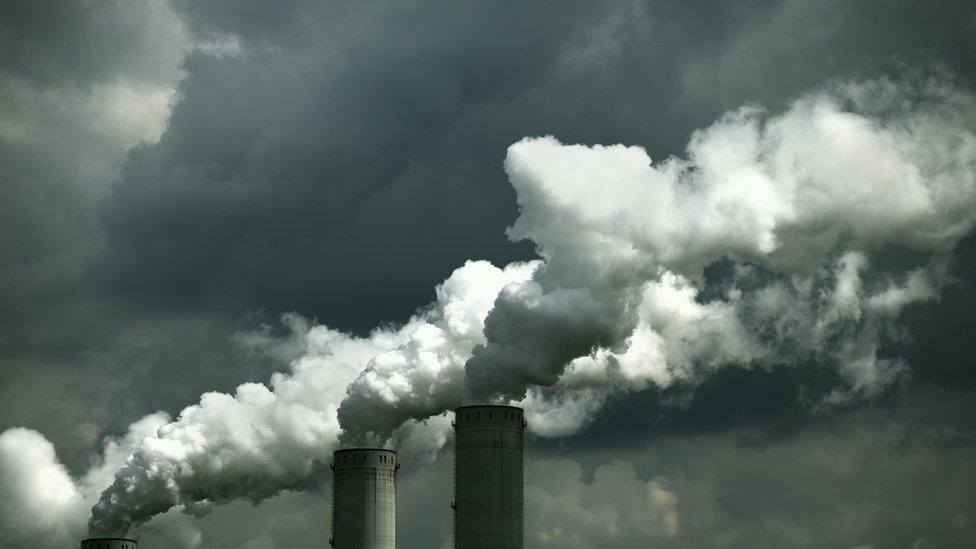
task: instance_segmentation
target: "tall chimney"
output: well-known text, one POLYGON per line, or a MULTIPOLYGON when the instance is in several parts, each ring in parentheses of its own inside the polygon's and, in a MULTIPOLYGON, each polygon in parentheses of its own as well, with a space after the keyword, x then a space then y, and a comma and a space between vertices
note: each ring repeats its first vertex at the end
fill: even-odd
POLYGON ((337 549, 394 549, 396 545, 396 512, 398 455, 392 450, 355 448, 335 451, 332 466, 333 477, 332 536, 329 542, 337 549))
POLYGON ((126 538, 89 538, 81 541, 81 549, 138 549, 138 545, 135 540, 126 538))
POLYGON ((454 487, 454 548, 459 549, 522 549, 524 541, 523 466, 523 436, 525 426, 522 409, 516 407, 479 405, 462 407, 455 410, 455 464, 454 487))

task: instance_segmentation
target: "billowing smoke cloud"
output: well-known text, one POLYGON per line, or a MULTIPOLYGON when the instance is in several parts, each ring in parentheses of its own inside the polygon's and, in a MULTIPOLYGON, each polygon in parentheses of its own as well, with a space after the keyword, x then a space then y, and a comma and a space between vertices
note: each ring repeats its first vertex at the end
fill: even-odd
POLYGON ((900 336, 895 322, 906 305, 937 297, 944 280, 945 261, 957 240, 972 229, 976 215, 976 142, 973 98, 934 80, 908 89, 886 81, 842 85, 797 99, 784 113, 771 116, 754 107, 741 108, 693 135, 685 159, 672 158, 655 165, 640 147, 564 145, 553 138, 526 139, 510 147, 505 165, 523 211, 509 236, 533 241, 546 263, 529 282, 504 288, 486 322, 487 345, 477 348, 467 366, 467 389, 472 400, 523 399, 532 386, 594 387, 611 385, 632 388, 694 380, 725 364, 774 366, 811 360, 837 368, 844 382, 826 400, 835 401, 881 392, 907 367, 900 360, 880 357, 879 349, 900 336), (731 272, 706 295, 706 268, 722 261, 731 272), (883 254, 893 249, 909 249, 920 258, 911 265, 892 265, 883 254))
MULTIPOLYGON (((897 318, 907 305, 938 298, 954 243, 974 227, 976 203, 976 100, 940 79, 911 85, 880 81, 836 85, 798 99, 779 115, 746 106, 693 135, 685 157, 653 163, 641 147, 564 145, 552 137, 525 139, 511 146, 504 164, 522 210, 510 238, 535 242, 541 261, 497 267, 485 262, 468 262, 436 288, 436 301, 401 326, 378 327, 367 337, 355 337, 290 315, 284 319, 294 334, 283 343, 270 342, 266 330, 240 336, 239 344, 280 356, 298 354, 288 374, 275 374, 268 384, 244 384, 234 394, 208 393, 171 423, 162 421, 125 451, 113 477, 90 481, 106 488, 92 509, 90 531, 96 534, 120 534, 171 508, 203 514, 210 505, 237 499, 262 500, 283 490, 315 488, 322 483, 330 452, 340 442, 396 445, 408 459, 430 459, 449 436, 450 421, 442 414, 466 400, 517 402, 525 407, 531 430, 538 436, 565 436, 593 419, 610 393, 699 381, 721 367, 773 367, 814 360, 842 380, 833 392, 815 397, 817 406, 877 395, 901 376, 908 366, 882 349, 904 337, 897 318), (899 261, 890 259, 892 249, 912 251, 899 261)), ((41 438, 34 441, 54 482, 70 482, 41 438)), ((673 507, 663 487, 648 483, 646 496, 673 507)), ((4 461, 3 482, 15 477, 16 466, 4 461)), ((68 510, 91 500, 69 494, 68 510)), ((665 522, 660 529, 667 536, 677 527, 665 522)))
POLYGON ((378 330, 363 340, 317 326, 307 333, 305 355, 294 363, 292 375, 276 375, 269 385, 242 385, 235 395, 208 394, 136 451, 94 510, 93 532, 119 532, 177 504, 192 512, 235 497, 259 500, 284 489, 303 489, 320 481, 322 461, 342 436, 350 442, 401 443, 425 456, 437 451, 417 438, 442 442, 449 426, 445 419, 422 423, 467 400, 516 401, 527 407, 534 432, 547 437, 571 434, 598 412, 608 392, 697 381, 723 365, 772 367, 811 359, 837 371, 843 382, 821 404, 878 394, 907 368, 901 360, 879 356, 881 346, 901 336, 896 320, 906 305, 939 296, 946 261, 956 240, 972 229, 976 212, 976 146, 973 98, 938 80, 912 86, 878 81, 840 85, 800 98, 780 115, 745 106, 693 135, 685 159, 673 158, 654 165, 641 147, 564 145, 552 137, 524 139, 510 148, 504 164, 522 210, 509 236, 533 241, 544 261, 498 268, 483 262, 468 263, 437 288, 437 302, 399 328, 378 330), (911 249, 919 259, 908 266, 873 259, 888 247, 911 249), (725 261, 727 276, 709 282, 704 269, 725 261))
MULTIPOLYGON (((347 393, 360 395, 369 408, 349 407, 341 416, 362 426, 361 437, 380 432, 380 425, 398 427, 411 417, 426 419, 430 409, 448 409, 459 405, 463 387, 463 364, 477 344, 485 342, 481 328, 495 297, 504 285, 528 280, 538 263, 514 264, 500 270, 486 262, 468 262, 436 289, 437 301, 399 328, 379 328, 366 338, 353 337, 322 326, 310 327, 292 315, 285 319, 306 345, 302 356, 292 363, 292 373, 274 375, 269 384, 242 384, 234 394, 208 393, 137 448, 93 509, 90 530, 98 534, 119 534, 177 505, 189 513, 205 513, 212 504, 243 498, 257 502, 287 489, 306 489, 322 486, 332 450, 341 436, 339 406, 347 393), (377 376, 382 376, 383 384, 372 383, 377 376)), ((437 449, 416 439, 443 442, 450 423, 437 417, 426 424, 413 420, 396 431, 384 431, 377 444, 391 436, 404 447, 406 459, 424 459, 437 449)), ((249 346, 260 340, 259 336, 240 338, 249 346)))
POLYGON ((464 365, 475 346, 485 344, 484 321, 501 290, 509 285, 527 282, 538 266, 538 262, 510 265, 502 271, 485 262, 474 262, 466 265, 437 289, 437 320, 412 327, 408 337, 401 346, 372 358, 363 372, 350 384, 339 412, 339 419, 350 435, 368 433, 383 440, 407 419, 423 419, 460 405, 464 387, 464 365))
POLYGON ((38 432, 26 429, 11 429, 0 434, 0 487, 4 495, 0 500, 0 509, 6 541, 18 547, 30 546, 31 538, 48 539, 67 545, 78 524, 84 520, 85 512, 79 491, 65 468, 57 461, 53 445, 38 432))
POLYGON ((85 533, 91 507, 125 464, 126 460, 145 438, 155 436, 156 430, 171 420, 164 414, 152 414, 133 423, 123 437, 106 440, 101 459, 79 480, 72 478, 56 456, 53 445, 40 433, 33 430, 20 428, 10 429, 0 434, 0 491, 4 494, 0 500, 0 528, 6 544, 15 547, 61 548, 76 545, 80 537, 85 533))
MULTIPOLYGON (((784 112, 772 115, 754 106, 740 108, 692 136, 685 158, 670 158, 655 165, 641 147, 564 145, 553 137, 527 138, 511 146, 504 164, 522 211, 509 233, 513 240, 532 240, 544 261, 529 280, 502 288, 484 324, 485 344, 478 344, 464 369, 468 402, 507 401, 524 405, 536 435, 557 436, 573 433, 595 416, 609 391, 697 382, 722 366, 771 367, 814 362, 836 373, 841 382, 830 393, 814 396, 813 406, 827 406, 880 393, 906 372, 907 364, 880 351, 905 336, 896 321, 906 305, 938 297, 954 243, 972 229, 976 218, 976 104, 973 97, 940 79, 911 84, 877 81, 838 84, 797 99, 784 112), (909 251, 912 261, 892 262, 891 250, 909 251)), ((371 366, 353 383, 339 413, 346 432, 389 433, 404 420, 442 412, 429 384, 403 384, 424 369, 419 361, 402 359, 394 369, 371 366), (359 422, 368 412, 375 422, 359 422)))

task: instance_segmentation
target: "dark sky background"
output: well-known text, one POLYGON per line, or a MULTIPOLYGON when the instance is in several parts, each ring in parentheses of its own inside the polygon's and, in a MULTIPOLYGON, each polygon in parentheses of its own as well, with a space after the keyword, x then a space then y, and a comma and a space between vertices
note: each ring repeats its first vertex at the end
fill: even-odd
MULTIPOLYGON (((161 409, 175 415, 206 391, 225 391, 287 369, 289 357, 253 353, 234 335, 259 328, 284 333, 277 319, 287 311, 360 336, 382 323, 401 322, 434 298, 433 287, 468 259, 487 259, 498 265, 535 257, 531 243, 510 243, 504 232, 519 213, 502 165, 507 146, 523 137, 553 134, 565 143, 642 144, 654 160, 682 154, 691 133, 746 102, 776 110, 810 88, 839 79, 947 71, 961 88, 976 91, 976 5, 969 1, 471 2, 172 1, 164 2, 0 2, 0 430, 21 425, 44 433, 71 474, 82 476, 104 444, 138 418, 161 409)), ((801 404, 804 387, 827 382, 813 365, 768 371, 727 369, 695 389, 680 386, 616 396, 589 428, 568 438, 529 440, 527 510, 529 547, 973 547, 976 539, 976 234, 963 238, 952 262, 953 281, 940 300, 910 307, 904 314, 912 339, 896 352, 910 361, 910 376, 881 396, 818 414, 801 404), (672 532, 664 512, 641 516, 642 508, 666 508, 675 496, 679 528, 672 532), (660 497, 625 488, 652 483, 660 497)), ((318 493, 287 493, 256 506, 238 501, 192 522, 206 547, 323 547, 327 538, 325 497, 318 493)), ((438 547, 449 539, 450 449, 438 461, 402 475, 400 523, 402 547, 438 547)), ((146 528, 144 546, 193 546, 168 529, 169 514, 146 528)))

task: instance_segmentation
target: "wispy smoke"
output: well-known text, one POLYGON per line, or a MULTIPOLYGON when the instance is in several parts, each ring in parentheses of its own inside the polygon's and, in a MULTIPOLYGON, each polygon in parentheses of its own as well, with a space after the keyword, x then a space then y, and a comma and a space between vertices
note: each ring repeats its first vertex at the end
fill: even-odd
MULTIPOLYGON (((800 98, 778 115, 746 106, 693 134, 685 156, 653 163, 641 147, 566 145, 551 137, 525 139, 511 146, 504 164, 522 211, 509 237, 534 242, 542 260, 499 268, 486 262, 468 262, 436 288, 436 301, 399 327, 381 327, 363 339, 287 316, 293 335, 283 345, 269 341, 265 331, 241 336, 239 343, 277 355, 299 353, 288 374, 275 374, 268 384, 244 384, 234 394, 208 393, 176 418, 133 444, 94 507, 89 527, 94 534, 120 534, 172 507, 203 514, 211 504, 242 498, 258 501, 284 490, 319 486, 331 450, 341 441, 397 444, 410 460, 434 456, 451 429, 444 412, 467 400, 516 402, 525 406, 532 431, 541 437, 570 435, 596 415, 611 392, 697 382, 722 367, 772 367, 812 361, 837 373, 841 383, 814 403, 821 406, 875 395, 899 378, 908 365, 878 350, 904 336, 897 319, 908 304, 938 298, 952 249, 976 222, 976 100, 939 79, 911 85, 880 80, 836 85, 800 98), (910 260, 892 261, 891 250, 911 249, 910 260)), ((51 458, 53 479, 64 476, 51 458)))

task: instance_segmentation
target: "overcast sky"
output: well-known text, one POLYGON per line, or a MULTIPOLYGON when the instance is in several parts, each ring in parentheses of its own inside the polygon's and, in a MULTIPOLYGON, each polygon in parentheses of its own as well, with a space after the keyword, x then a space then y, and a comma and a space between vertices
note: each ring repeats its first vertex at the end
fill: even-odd
POLYGON ((400 449, 399 546, 446 547, 450 542, 450 409, 464 402, 503 401, 527 407, 526 547, 974 547, 976 534, 976 5, 969 1, 521 2, 122 1, 0 2, 0 536, 9 547, 69 547, 92 531, 130 531, 146 547, 313 548, 328 540, 328 459, 338 445, 368 442, 400 449))

